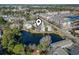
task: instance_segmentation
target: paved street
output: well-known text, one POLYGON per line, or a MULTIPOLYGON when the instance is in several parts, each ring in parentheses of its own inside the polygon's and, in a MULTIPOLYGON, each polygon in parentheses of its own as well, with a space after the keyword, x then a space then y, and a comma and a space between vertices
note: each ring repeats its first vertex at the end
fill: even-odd
MULTIPOLYGON (((43 17, 39 17, 45 19, 43 21, 49 24, 55 29, 58 29, 54 31, 62 32, 61 33, 62 35, 67 38, 73 41, 75 41, 73 42, 79 44, 79 38, 77 37, 75 37, 69 33, 64 30, 59 28, 53 24, 52 24, 44 18, 43 17)), ((60 35, 60 34, 59 33, 59 35, 60 35)))

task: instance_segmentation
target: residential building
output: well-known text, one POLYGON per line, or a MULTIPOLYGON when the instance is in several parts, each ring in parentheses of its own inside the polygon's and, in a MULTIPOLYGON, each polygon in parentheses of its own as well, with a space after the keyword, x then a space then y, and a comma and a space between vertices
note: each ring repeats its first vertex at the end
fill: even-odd
POLYGON ((45 26, 47 27, 47 31, 52 31, 52 27, 49 25, 45 26))
POLYGON ((65 51, 65 50, 61 48, 57 48, 53 53, 53 55, 70 55, 66 52, 68 51, 65 51))
POLYGON ((32 27, 32 25, 27 23, 23 25, 23 28, 26 29, 31 29, 32 27))
POLYGON ((77 45, 73 45, 69 48, 68 49, 68 53, 71 55, 79 55, 79 46, 77 45))
POLYGON ((67 39, 65 40, 64 40, 57 42, 51 44, 51 47, 56 48, 60 48, 58 47, 63 48, 68 48, 74 44, 71 40, 67 39))

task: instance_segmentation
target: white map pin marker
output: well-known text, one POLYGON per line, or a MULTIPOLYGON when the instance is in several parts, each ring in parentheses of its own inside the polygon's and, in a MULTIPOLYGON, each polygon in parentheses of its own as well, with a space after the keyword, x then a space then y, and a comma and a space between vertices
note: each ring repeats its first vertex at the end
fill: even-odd
POLYGON ((43 22, 39 19, 36 20, 36 25, 38 26, 43 22))

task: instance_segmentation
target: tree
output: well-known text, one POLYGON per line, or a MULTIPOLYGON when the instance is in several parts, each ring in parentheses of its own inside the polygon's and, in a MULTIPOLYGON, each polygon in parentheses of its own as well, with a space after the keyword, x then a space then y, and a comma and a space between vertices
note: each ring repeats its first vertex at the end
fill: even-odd
POLYGON ((2 18, 4 17, 0 17, 0 24, 2 25, 6 23, 6 21, 2 18))
POLYGON ((34 18, 34 17, 31 13, 30 11, 27 11, 25 15, 26 15, 26 20, 33 20, 34 18))
POLYGON ((16 34, 18 37, 20 34, 20 33, 19 29, 13 28, 15 29, 11 29, 8 27, 4 27, 3 31, 2 40, 2 44, 3 48, 9 48, 7 47, 11 45, 9 44, 13 44, 15 40, 16 36, 15 38, 16 34))
POLYGON ((24 46, 22 44, 19 44, 15 45, 15 46, 13 50, 14 53, 17 54, 25 54, 24 50, 24 46))
POLYGON ((10 40, 8 44, 8 49, 7 50, 10 54, 13 53, 13 49, 15 44, 14 45, 14 40, 10 40))
POLYGON ((45 51, 49 45, 52 41, 50 36, 46 36, 44 37, 40 40, 40 44, 38 45, 38 49, 42 51, 45 51))
POLYGON ((2 44, 3 48, 7 48, 8 46, 9 40, 13 39, 13 35, 11 29, 7 27, 6 26, 3 30, 2 40, 2 44))
POLYGON ((12 31, 14 35, 21 35, 20 30, 17 28, 13 28, 12 31))

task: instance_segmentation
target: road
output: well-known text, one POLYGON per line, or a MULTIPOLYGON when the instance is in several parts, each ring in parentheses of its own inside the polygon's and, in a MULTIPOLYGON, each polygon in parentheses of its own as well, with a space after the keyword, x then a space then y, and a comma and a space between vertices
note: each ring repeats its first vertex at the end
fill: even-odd
MULTIPOLYGON (((67 39, 67 38, 71 40, 75 43, 79 44, 79 38, 74 36, 68 32, 67 32, 64 30, 60 28, 59 28, 53 24, 51 23, 47 20, 45 20, 47 19, 40 16, 39 17, 43 19, 43 21, 49 24, 51 25, 49 26, 51 26, 55 29, 57 29, 54 31, 59 32, 67 39)), ((59 33, 59 35, 60 35, 60 34, 59 33)))

